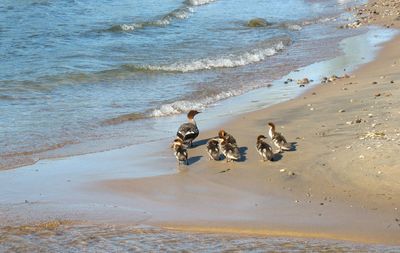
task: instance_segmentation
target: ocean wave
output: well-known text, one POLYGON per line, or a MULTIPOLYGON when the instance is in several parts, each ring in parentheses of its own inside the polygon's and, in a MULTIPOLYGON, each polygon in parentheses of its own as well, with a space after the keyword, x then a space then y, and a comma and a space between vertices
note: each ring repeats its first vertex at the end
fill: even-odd
POLYGON ((133 113, 121 115, 110 119, 108 119, 102 122, 103 125, 115 125, 123 123, 130 121, 135 121, 145 119, 163 117, 179 114, 186 112, 193 109, 198 110, 203 110, 210 106, 214 105, 218 102, 225 99, 243 94, 245 92, 253 89, 261 87, 254 84, 254 86, 247 86, 244 88, 239 88, 235 90, 224 91, 208 90, 205 93, 203 89, 201 92, 195 92, 189 95, 187 99, 183 99, 168 103, 163 104, 157 108, 149 109, 148 111, 141 113, 133 113))
POLYGON ((149 116, 154 117, 163 117, 182 113, 193 109, 198 110, 203 110, 207 107, 217 102, 231 97, 240 95, 244 93, 244 90, 237 90, 225 91, 217 93, 216 95, 210 96, 197 100, 181 100, 166 104, 165 104, 154 110, 149 113, 149 116))
POLYGON ((240 53, 225 55, 219 57, 207 58, 195 60, 188 62, 178 62, 167 65, 151 65, 141 66, 129 65, 125 65, 126 68, 133 70, 149 71, 172 72, 183 72, 181 73, 213 69, 218 68, 230 68, 242 66, 262 61, 269 57, 274 55, 283 50, 286 46, 290 44, 290 39, 286 39, 278 42, 274 45, 270 45, 267 47, 254 49, 240 53))
POLYGON ((128 113, 130 114, 126 114, 118 116, 114 118, 108 119, 102 122, 103 125, 114 125, 122 123, 129 121, 133 121, 147 118, 151 117, 151 115, 144 113, 128 113))
POLYGON ((189 5, 196 6, 208 4, 217 1, 215 0, 188 0, 184 3, 187 3, 189 5))
POLYGON ((185 6, 180 8, 179 8, 167 14, 159 19, 153 21, 139 22, 140 23, 122 24, 114 25, 110 28, 106 30, 113 32, 132 31, 139 29, 141 29, 147 27, 160 27, 168 25, 175 19, 185 19, 189 17, 190 15, 194 10, 190 7, 185 6))
POLYGON ((147 27, 160 27, 168 25, 175 19, 179 19, 181 20, 189 18, 190 14, 194 12, 193 7, 204 5, 215 1, 217 0, 186 0, 181 7, 174 10, 158 19, 151 21, 140 22, 136 23, 125 24, 121 24, 113 25, 105 31, 116 32, 130 32, 147 27))

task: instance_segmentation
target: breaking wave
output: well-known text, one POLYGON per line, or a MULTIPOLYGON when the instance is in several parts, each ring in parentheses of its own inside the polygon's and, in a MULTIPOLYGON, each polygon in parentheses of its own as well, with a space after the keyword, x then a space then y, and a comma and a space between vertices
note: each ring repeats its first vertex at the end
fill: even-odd
POLYGON ((187 19, 194 11, 193 7, 208 4, 217 0, 186 0, 182 6, 165 15, 160 18, 153 21, 148 21, 135 23, 125 24, 120 24, 114 25, 105 31, 118 32, 129 32, 147 27, 161 27, 169 25, 172 21, 176 19, 180 20, 187 19))
POLYGON ((262 61, 269 57, 274 55, 283 50, 286 46, 290 44, 290 39, 286 39, 278 42, 274 45, 269 45, 269 47, 264 47, 258 48, 240 53, 224 55, 219 57, 206 58, 202 59, 194 60, 187 62, 178 62, 166 65, 151 65, 143 66, 130 65, 128 64, 123 66, 129 69, 133 70, 150 71, 173 72, 183 72, 181 73, 213 69, 218 68, 230 68, 242 66, 262 61))
POLYGON ((217 102, 231 97, 241 95, 246 91, 238 89, 239 90, 235 90, 220 92, 212 96, 209 96, 201 99, 195 100, 180 100, 170 103, 161 105, 159 108, 155 109, 148 114, 152 117, 161 117, 173 115, 183 113, 181 112, 186 112, 193 109, 198 110, 203 110, 207 107, 217 102))
POLYGON ((215 0, 187 0, 185 3, 189 5, 196 6, 208 4, 217 1, 215 0))
POLYGON ((176 9, 173 11, 164 16, 159 19, 152 21, 141 22, 137 23, 125 24, 121 24, 115 25, 108 29, 108 31, 115 32, 128 31, 132 31, 146 27, 160 27, 168 25, 175 19, 184 19, 188 18, 193 11, 194 11, 193 8, 187 6, 183 6, 183 7, 176 9))

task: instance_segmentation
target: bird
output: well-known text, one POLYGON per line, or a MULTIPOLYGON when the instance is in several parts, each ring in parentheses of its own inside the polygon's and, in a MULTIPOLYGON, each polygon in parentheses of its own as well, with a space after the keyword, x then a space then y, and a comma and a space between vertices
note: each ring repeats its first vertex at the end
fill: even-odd
POLYGON ((171 146, 171 147, 174 151, 174 154, 178 162, 178 167, 182 162, 187 165, 188 165, 188 154, 186 149, 183 144, 183 142, 181 139, 177 138, 176 138, 171 146))
POLYGON ((286 141, 286 140, 283 135, 275 130, 276 128, 274 123, 270 122, 268 123, 269 129, 269 130, 268 134, 272 140, 275 145, 275 146, 279 148, 279 152, 282 152, 283 150, 287 151, 292 149, 292 145, 286 141))
POLYGON ((185 144, 189 146, 190 147, 192 147, 192 143, 195 138, 199 135, 199 130, 196 123, 194 119, 194 116, 200 113, 202 113, 195 110, 190 110, 187 115, 188 121, 188 122, 183 124, 178 128, 177 135, 183 142, 185 144))
POLYGON ((226 130, 221 129, 218 133, 218 137, 221 138, 227 139, 225 140, 230 144, 237 146, 237 143, 235 138, 230 134, 225 131, 226 130))
POLYGON ((240 153, 239 148, 235 145, 228 143, 228 141, 224 138, 219 138, 220 148, 222 152, 226 158, 226 162, 228 162, 235 161, 240 159, 240 153))
POLYGON ((207 148, 207 153, 209 156, 211 161, 212 160, 220 160, 220 151, 219 142, 217 138, 211 138, 207 143, 206 150, 207 148))
POLYGON ((273 157, 274 155, 272 149, 272 147, 264 140, 268 137, 265 137, 264 135, 260 135, 257 137, 256 148, 262 159, 265 163, 266 160, 273 161, 273 157))

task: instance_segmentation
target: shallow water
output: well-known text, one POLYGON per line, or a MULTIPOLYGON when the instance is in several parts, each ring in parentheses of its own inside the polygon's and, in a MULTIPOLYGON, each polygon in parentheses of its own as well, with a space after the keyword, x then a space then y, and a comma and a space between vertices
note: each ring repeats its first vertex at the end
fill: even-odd
POLYGON ((79 224, 63 221, 53 221, 32 226, 21 226, 0 228, 0 252, 7 252, 355 252, 359 253, 366 252, 398 252, 400 247, 376 245, 366 245, 340 241, 271 237, 225 234, 182 232, 173 231, 147 226, 124 226, 79 224))
MULTIPOLYGON (((347 1, 303 1, 299 0, 279 1, 172 0, 168 1, 115 1, 50 1, 31 0, 22 2, 4 1, 0 7, 0 52, 3 58, 0 68, 0 169, 33 162, 40 158, 67 155, 70 151, 53 151, 66 147, 76 154, 108 149, 167 137, 171 135, 168 129, 158 128, 161 123, 145 119, 178 114, 191 108, 204 110, 223 100, 267 85, 284 74, 300 66, 331 57, 339 52, 337 42, 341 39, 363 31, 337 29, 339 24, 345 22, 348 16, 341 14, 348 5, 347 1), (270 23, 265 27, 249 27, 246 22, 255 18, 263 18, 270 23), (85 143, 85 148, 68 146, 85 143)), ((278 99, 273 96, 269 96, 271 102, 278 99)))

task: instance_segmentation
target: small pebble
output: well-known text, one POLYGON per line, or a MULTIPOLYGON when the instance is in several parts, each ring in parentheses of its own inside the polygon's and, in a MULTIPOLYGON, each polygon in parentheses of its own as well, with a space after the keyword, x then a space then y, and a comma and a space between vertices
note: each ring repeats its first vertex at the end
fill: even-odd
POLYGON ((337 112, 342 113, 346 111, 343 109, 341 109, 337 112))

